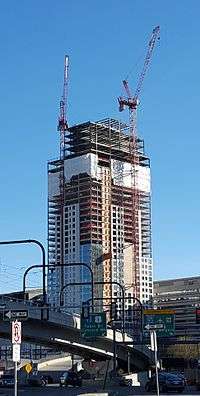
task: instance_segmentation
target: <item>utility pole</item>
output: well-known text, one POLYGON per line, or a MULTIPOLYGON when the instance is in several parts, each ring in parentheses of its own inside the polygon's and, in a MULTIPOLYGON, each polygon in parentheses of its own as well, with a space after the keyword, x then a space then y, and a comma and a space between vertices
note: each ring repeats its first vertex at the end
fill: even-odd
POLYGON ((156 384, 157 396, 161 395, 160 394, 159 385, 158 368, 157 350, 157 338, 156 331, 154 330, 150 330, 151 349, 154 351, 154 360, 155 364, 156 380, 156 384))

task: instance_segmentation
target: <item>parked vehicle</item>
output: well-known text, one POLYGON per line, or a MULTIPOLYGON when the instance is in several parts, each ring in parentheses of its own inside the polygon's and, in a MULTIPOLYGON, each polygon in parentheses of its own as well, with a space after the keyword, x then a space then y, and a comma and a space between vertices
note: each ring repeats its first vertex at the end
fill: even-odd
POLYGON ((126 376, 123 376, 119 377, 119 386, 132 386, 132 379, 128 378, 124 377, 126 376))
POLYGON ((10 374, 3 374, 0 378, 0 386, 3 387, 13 387, 14 385, 14 376, 10 374))
POLYGON ((44 386, 48 383, 47 382, 44 378, 41 377, 41 378, 37 376, 30 376, 32 377, 28 378, 28 382, 27 380, 29 386, 35 387, 39 387, 44 386))
POLYGON ((178 376, 182 378, 186 386, 187 383, 187 380, 184 374, 185 373, 177 372, 170 372, 170 373, 178 376))
MULTIPOLYGON (((158 375, 160 392, 162 392, 175 391, 179 393, 182 393, 185 387, 185 382, 184 377, 178 374, 174 374, 165 372, 160 372, 158 375)), ((145 390, 148 392, 155 391, 156 389, 156 377, 154 374, 147 382, 145 386, 145 390)))
POLYGON ((43 375, 41 378, 42 381, 44 381, 44 383, 49 384, 53 384, 53 382, 54 382, 52 377, 49 375, 43 375))
POLYGON ((60 378, 60 386, 67 386, 69 385, 74 386, 82 386, 82 380, 77 374, 77 373, 70 371, 66 371, 68 372, 64 372, 60 378))

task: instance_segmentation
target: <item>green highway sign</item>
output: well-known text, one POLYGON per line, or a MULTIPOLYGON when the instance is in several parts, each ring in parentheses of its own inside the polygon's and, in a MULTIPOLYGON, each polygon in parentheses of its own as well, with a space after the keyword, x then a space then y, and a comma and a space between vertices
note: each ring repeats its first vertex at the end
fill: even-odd
POLYGON ((175 312, 172 310, 159 310, 149 309, 143 311, 143 332, 144 336, 149 336, 149 331, 151 330, 155 330, 157 334, 158 337, 164 337, 173 336, 175 332, 175 312))
POLYGON ((81 336, 84 338, 92 339, 97 337, 100 336, 106 336, 107 334, 106 314, 105 312, 100 312, 102 313, 91 313, 90 312, 89 317, 85 318, 83 317, 85 316, 81 315, 81 336))

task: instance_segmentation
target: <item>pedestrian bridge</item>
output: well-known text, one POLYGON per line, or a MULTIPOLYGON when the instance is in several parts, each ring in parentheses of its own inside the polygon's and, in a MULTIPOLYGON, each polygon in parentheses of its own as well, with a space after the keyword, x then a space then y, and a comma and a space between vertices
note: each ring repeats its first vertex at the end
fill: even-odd
MULTIPOLYGON (((106 337, 97 337, 95 341, 83 339, 80 334, 80 318, 76 315, 60 312, 50 308, 48 314, 48 319, 44 320, 46 315, 45 308, 34 306, 28 301, 12 301, 7 297, 0 299, 0 337, 3 338, 11 339, 11 328, 10 321, 3 320, 5 311, 10 310, 28 310, 28 319, 22 322, 22 341, 36 344, 46 346, 50 348, 79 355, 86 359, 106 360, 113 358, 113 333, 112 329, 108 329, 106 337)), ((152 352, 144 345, 128 345, 127 342, 132 340, 129 336, 125 335, 126 346, 122 344, 122 332, 116 331, 117 351, 117 357, 119 362, 125 367, 127 366, 127 357, 130 356, 130 364, 132 371, 136 372, 145 370, 152 364, 153 360, 152 352)))

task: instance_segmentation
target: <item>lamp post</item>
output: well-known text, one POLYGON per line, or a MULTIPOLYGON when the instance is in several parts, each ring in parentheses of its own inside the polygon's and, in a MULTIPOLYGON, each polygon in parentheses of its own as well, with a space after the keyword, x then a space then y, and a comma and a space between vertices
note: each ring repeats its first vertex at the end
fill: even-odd
POLYGON ((0 245, 4 245, 19 244, 24 244, 33 243, 39 246, 41 250, 42 254, 42 265, 40 266, 43 270, 43 279, 42 283, 43 287, 43 303, 46 304, 46 287, 45 283, 46 269, 46 263, 45 250, 43 244, 39 241, 35 239, 25 239, 21 240, 14 240, 4 241, 0 241, 0 245))
POLYGON ((23 275, 23 291, 25 294, 26 286, 26 279, 28 272, 35 268, 48 268, 53 269, 63 267, 82 266, 87 268, 90 272, 91 278, 91 282, 88 282, 89 285, 91 285, 92 303, 93 306, 94 304, 94 279, 93 272, 91 268, 88 264, 84 263, 63 263, 65 264, 53 265, 42 265, 33 265, 27 268, 23 275))
MULTIPOLYGON (((122 335, 124 339, 125 323, 125 302, 124 304, 125 298, 125 292, 123 287, 119 282, 113 281, 97 281, 93 283, 95 284, 93 285, 106 285, 104 284, 116 285, 120 287, 122 294, 122 335)), ((113 333, 113 371, 116 376, 117 362, 117 351, 116 334, 116 330, 115 321, 113 320, 109 323, 113 323, 112 327, 113 333)), ((91 284, 88 282, 74 282, 72 283, 68 283, 62 287, 61 291, 60 292, 60 306, 64 305, 63 304, 63 293, 66 288, 72 286, 79 286, 91 284)), ((95 298, 95 300, 100 300, 105 299, 103 298, 95 298)), ((92 306, 92 310, 94 308, 93 304, 92 306)), ((106 299, 108 299, 108 298, 104 298, 106 299)))

